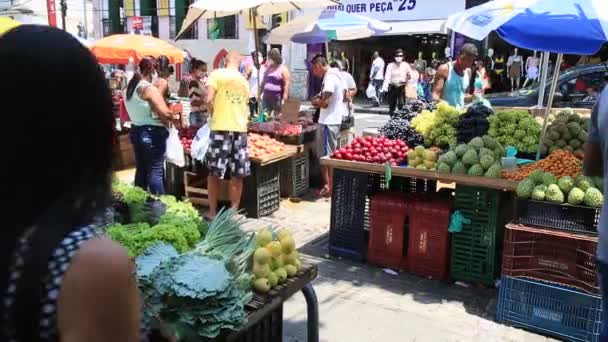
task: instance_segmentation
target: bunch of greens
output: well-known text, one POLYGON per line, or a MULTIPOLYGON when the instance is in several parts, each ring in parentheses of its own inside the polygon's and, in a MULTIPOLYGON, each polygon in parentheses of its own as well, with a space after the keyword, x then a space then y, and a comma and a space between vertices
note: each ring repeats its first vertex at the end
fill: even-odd
POLYGON ((130 256, 134 257, 140 255, 148 248, 160 242, 164 242, 172 245, 178 252, 185 252, 193 248, 196 243, 200 240, 201 235, 197 226, 190 224, 181 224, 181 222, 174 224, 160 223, 156 225, 152 226, 145 222, 125 224, 116 224, 111 226, 106 229, 106 235, 111 239, 117 242, 127 249, 130 256))
POLYGON ((175 248, 166 244, 157 244, 149 248, 136 260, 139 283, 146 302, 146 315, 160 318, 176 335, 179 341, 191 341, 216 337, 222 329, 236 329, 243 325, 246 319, 244 307, 252 297, 250 281, 251 277, 247 272, 256 245, 255 236, 246 234, 240 229, 241 219, 237 218, 235 210, 231 209, 220 212, 208 229, 205 239, 197 244, 192 251, 180 255, 175 248))
POLYGON ((115 181, 112 186, 113 191, 120 194, 122 196, 122 200, 128 205, 129 209, 131 222, 147 222, 150 215, 149 207, 146 206, 147 201, 151 198, 148 192, 140 188, 121 182, 115 181))
POLYGON ((148 249, 145 254, 137 258, 137 276, 145 299, 147 315, 160 318, 175 335, 179 341, 198 341, 202 338, 213 338, 219 335, 222 329, 236 329, 242 326, 246 321, 246 315, 244 307, 252 298, 252 293, 238 287, 233 274, 229 272, 223 261, 202 255, 194 251, 183 254, 179 254, 172 246, 165 244, 158 244, 148 249))

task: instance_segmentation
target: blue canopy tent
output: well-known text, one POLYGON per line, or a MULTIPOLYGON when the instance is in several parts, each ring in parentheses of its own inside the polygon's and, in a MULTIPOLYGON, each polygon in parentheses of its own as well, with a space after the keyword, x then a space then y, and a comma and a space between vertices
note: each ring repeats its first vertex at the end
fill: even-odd
MULTIPOLYGON (((488 36, 491 31, 496 31, 501 38, 513 45, 523 48, 545 52, 541 64, 541 83, 539 97, 539 108, 542 108, 548 68, 549 53, 558 53, 555 68, 555 75, 559 75, 559 68, 564 54, 571 54, 588 55, 596 53, 608 39, 608 0, 495 0, 450 16, 445 27, 474 39, 481 40, 488 36)), ((545 113, 541 142, 544 137, 548 117, 552 106, 557 84, 558 77, 553 77, 545 113)), ((540 155, 540 147, 536 155, 538 160, 540 155)))

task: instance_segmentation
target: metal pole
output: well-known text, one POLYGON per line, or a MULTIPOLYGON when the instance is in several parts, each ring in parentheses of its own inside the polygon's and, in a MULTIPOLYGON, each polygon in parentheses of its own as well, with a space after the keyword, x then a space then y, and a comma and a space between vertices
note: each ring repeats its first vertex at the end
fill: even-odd
POLYGON ((307 304, 307 338, 308 342, 319 342, 319 313, 318 302, 316 294, 313 288, 309 283, 301 290, 304 296, 307 304))
MULTIPOLYGON (((539 146, 541 145, 545 135, 548 122, 548 118, 550 113, 554 98, 556 90, 559 77, 559 73, 563 55, 561 52, 557 56, 554 73, 548 98, 548 102, 545 109, 544 120, 542 128, 539 146)), ((537 152, 537 160, 541 159, 540 158, 540 147, 537 152)))
POLYGON ((60 5, 62 24, 62 28, 65 32, 66 28, 66 20, 67 4, 66 0, 60 0, 60 5))
POLYGON ((257 87, 256 102, 258 117, 261 113, 261 91, 260 87, 261 85, 260 78, 264 76, 261 73, 261 65, 258 60, 259 50, 259 39, 257 29, 257 14, 255 8, 251 8, 249 13, 250 17, 253 22, 254 39, 255 51, 255 55, 253 58, 253 63, 255 67, 256 65, 257 71, 257 87))
POLYGON ((84 39, 88 39, 88 28, 87 9, 87 1, 89 0, 83 0, 83 10, 84 22, 83 37, 84 39))

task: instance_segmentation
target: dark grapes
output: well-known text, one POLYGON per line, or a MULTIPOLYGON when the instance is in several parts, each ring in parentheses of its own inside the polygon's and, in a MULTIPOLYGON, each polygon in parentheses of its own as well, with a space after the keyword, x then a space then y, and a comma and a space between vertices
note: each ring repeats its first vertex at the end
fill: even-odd
POLYGON ((465 143, 471 140, 472 138, 482 136, 488 133, 489 124, 487 117, 493 114, 493 110, 479 103, 477 103, 470 106, 465 114, 461 115, 456 126, 457 130, 457 141, 460 143, 465 143))

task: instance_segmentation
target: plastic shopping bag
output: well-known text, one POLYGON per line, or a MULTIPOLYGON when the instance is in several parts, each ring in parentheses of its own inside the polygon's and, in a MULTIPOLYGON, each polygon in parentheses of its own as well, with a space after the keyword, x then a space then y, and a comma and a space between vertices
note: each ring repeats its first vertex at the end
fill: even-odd
POLYGON ((211 132, 208 124, 203 125, 197 132, 193 140, 191 147, 191 157, 202 162, 204 161, 210 142, 210 134, 211 132))
POLYGON ((185 159, 183 147, 180 140, 178 130, 174 127, 169 128, 169 129, 169 135, 166 142, 166 151, 165 156, 167 161, 174 164, 179 167, 185 167, 185 159))
POLYGON ((371 99, 376 97, 376 90, 372 83, 370 82, 366 90, 366 96, 371 99))

